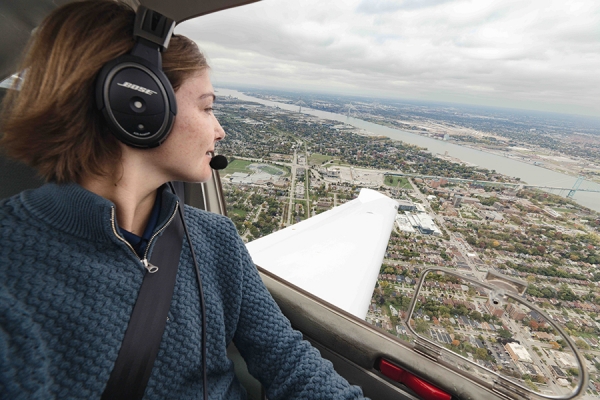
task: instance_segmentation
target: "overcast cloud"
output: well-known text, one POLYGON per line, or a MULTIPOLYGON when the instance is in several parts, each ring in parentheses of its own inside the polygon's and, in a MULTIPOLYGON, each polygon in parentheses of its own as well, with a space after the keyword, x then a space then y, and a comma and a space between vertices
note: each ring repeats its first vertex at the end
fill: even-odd
POLYGON ((184 23, 175 31, 193 38, 206 54, 212 67, 214 84, 235 84, 381 97, 454 102, 594 115, 600 118, 600 1, 530 0, 299 0, 263 0, 258 3, 201 17, 184 23))

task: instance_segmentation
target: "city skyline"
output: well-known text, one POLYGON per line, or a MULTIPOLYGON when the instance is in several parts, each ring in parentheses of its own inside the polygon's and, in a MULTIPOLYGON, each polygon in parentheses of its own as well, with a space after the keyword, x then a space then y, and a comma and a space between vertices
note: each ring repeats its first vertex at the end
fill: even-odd
POLYGON ((293 2, 263 0, 254 4, 205 16, 184 23, 175 30, 194 39, 206 54, 212 69, 214 85, 238 85, 375 97, 470 104, 586 115, 600 117, 600 106, 597 101, 600 78, 596 72, 600 66, 600 5, 588 0, 565 3, 559 1, 533 2, 499 1, 478 2, 457 0, 353 1, 318 3, 312 0, 293 2))

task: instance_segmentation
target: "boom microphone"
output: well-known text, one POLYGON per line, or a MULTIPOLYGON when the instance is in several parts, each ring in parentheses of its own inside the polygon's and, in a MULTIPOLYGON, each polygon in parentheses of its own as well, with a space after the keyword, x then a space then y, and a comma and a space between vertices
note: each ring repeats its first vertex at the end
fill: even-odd
POLYGON ((217 170, 221 170, 227 167, 228 163, 228 161, 225 156, 221 155, 215 155, 217 156, 213 156, 209 164, 212 169, 217 170))

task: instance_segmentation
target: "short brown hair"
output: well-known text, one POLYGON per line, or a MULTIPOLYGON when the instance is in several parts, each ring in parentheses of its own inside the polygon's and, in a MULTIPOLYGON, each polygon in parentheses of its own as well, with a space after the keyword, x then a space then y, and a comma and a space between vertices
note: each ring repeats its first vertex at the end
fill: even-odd
MULTIPOLYGON (((70 3, 53 11, 42 23, 30 40, 20 68, 23 78, 20 91, 10 90, 3 101, 0 130, 3 135, 0 142, 8 155, 33 167, 47 180, 59 183, 76 182, 82 177, 92 175, 106 175, 122 156, 118 140, 113 136, 96 108, 94 94, 96 76, 105 63, 131 51, 134 43, 133 34, 134 10, 127 5, 114 0, 92 0, 70 3)), ((163 69, 176 91, 189 76, 208 68, 206 60, 194 42, 183 36, 173 35, 168 48, 163 55, 163 69)))

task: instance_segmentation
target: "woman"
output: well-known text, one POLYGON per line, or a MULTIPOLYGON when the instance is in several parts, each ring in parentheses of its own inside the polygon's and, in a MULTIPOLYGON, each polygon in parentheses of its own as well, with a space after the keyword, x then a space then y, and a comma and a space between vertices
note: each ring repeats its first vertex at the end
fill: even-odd
MULTIPOLYGON (((127 146, 112 135, 94 102, 95 79, 103 66, 109 61, 132 50, 135 12, 125 5, 108 0, 96 0, 69 4, 54 11, 40 26, 31 41, 20 70, 25 71, 21 90, 9 92, 3 104, 1 145, 8 154, 36 168, 49 183, 40 188, 0 201, 0 398, 99 398, 103 393, 116 360, 152 251, 155 234, 170 224, 178 206, 177 198, 164 183, 175 180, 199 182, 210 179, 210 162, 216 142, 226 137, 212 110, 214 95, 205 58, 194 43, 183 36, 173 36, 163 56, 163 69, 175 92, 178 112, 171 132, 162 145, 148 150, 127 146)), ((269 399, 362 398, 359 388, 351 387, 290 325, 266 290, 230 219, 185 206, 185 217, 202 276, 206 309, 208 398, 236 399, 245 397, 225 351, 232 340, 247 361, 250 372, 264 384, 269 399)), ((198 398, 203 390, 200 297, 189 246, 183 245, 167 323, 145 392, 146 398, 198 398)))

